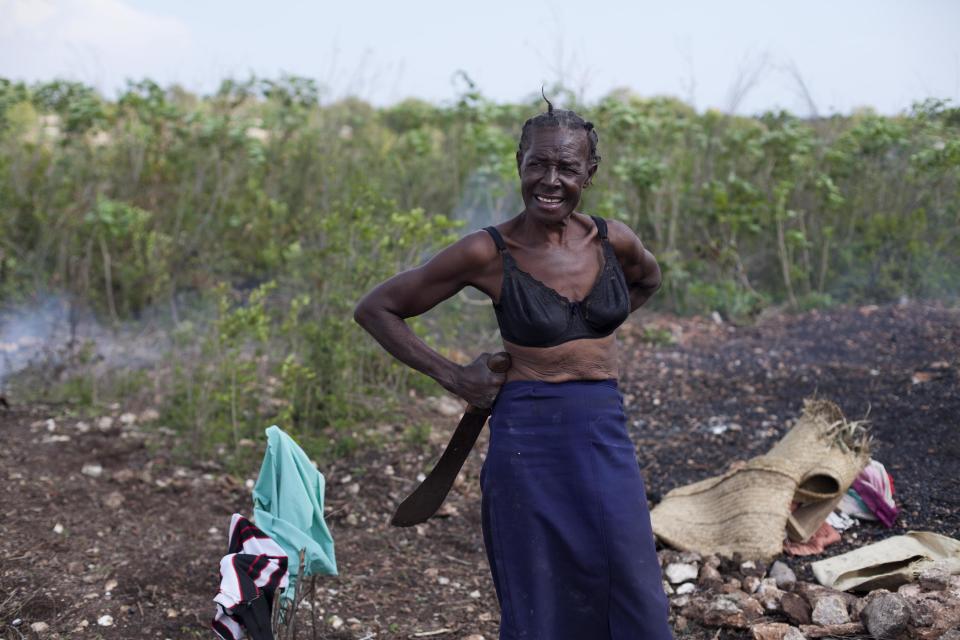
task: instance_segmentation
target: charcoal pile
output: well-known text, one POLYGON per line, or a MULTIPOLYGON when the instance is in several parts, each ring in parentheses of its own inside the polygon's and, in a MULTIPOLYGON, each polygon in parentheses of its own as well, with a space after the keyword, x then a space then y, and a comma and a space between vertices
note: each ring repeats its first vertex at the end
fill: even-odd
POLYGON ((768 564, 758 561, 723 558, 714 555, 702 556, 694 552, 663 550, 659 554, 665 578, 664 587, 669 599, 674 627, 681 634, 693 625, 750 631, 754 640, 800 640, 804 638, 844 637, 907 640, 957 640, 960 636, 960 577, 935 567, 922 574, 917 582, 906 583, 894 590, 876 589, 864 594, 856 595, 799 579, 788 565, 779 561, 768 564))

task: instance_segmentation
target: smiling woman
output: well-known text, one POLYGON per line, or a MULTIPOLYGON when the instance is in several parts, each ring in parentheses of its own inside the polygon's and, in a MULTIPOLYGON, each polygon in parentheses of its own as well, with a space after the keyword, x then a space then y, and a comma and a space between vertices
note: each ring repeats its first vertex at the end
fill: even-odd
POLYGON ((481 473, 483 537, 501 610, 500 640, 523 638, 551 640, 663 640, 671 637, 644 487, 632 442, 627 434, 618 379, 616 328, 660 286, 660 268, 634 232, 622 223, 580 213, 576 209, 599 164, 594 126, 571 111, 557 111, 550 105, 547 112, 525 122, 516 158, 525 210, 506 222, 465 236, 420 267, 396 275, 369 292, 356 307, 355 318, 395 357, 429 376, 476 407, 492 407, 489 450, 481 473), (435 306, 469 284, 492 298, 505 349, 513 361, 505 375, 489 370, 485 353, 465 367, 448 361, 416 337, 403 320, 435 306))

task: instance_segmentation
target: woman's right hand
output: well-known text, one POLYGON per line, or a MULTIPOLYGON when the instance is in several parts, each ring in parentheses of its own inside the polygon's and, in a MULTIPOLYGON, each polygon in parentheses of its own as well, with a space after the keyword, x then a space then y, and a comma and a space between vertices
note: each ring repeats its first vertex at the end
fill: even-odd
POLYGON ((489 361, 493 354, 489 353, 483 353, 471 363, 460 367, 454 385, 450 390, 473 406, 479 408, 490 408, 506 379, 506 370, 499 372, 491 370, 489 361))

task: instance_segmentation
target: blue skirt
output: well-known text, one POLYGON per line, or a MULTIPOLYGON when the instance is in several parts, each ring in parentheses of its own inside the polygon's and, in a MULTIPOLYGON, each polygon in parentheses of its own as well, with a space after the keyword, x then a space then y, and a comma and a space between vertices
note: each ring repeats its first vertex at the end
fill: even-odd
POLYGON ((581 380, 557 383, 524 380, 507 382, 496 397, 490 421, 490 445, 481 473, 483 538, 501 611, 500 640, 671 640, 667 607, 644 488, 635 451, 626 429, 621 396, 615 379, 594 381, 581 380))

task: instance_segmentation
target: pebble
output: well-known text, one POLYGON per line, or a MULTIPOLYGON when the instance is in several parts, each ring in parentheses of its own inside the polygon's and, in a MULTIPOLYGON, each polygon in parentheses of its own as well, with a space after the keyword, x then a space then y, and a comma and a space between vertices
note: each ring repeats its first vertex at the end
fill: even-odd
POLYGON ((124 503, 125 499, 123 495, 119 492, 115 491, 108 494, 104 500, 104 505, 112 509, 117 509, 124 503))
POLYGON ((799 630, 794 627, 789 628, 783 636, 783 640, 807 640, 806 636, 799 630))
POLYGON ((340 617, 336 615, 332 615, 328 620, 328 624, 335 629, 339 629, 343 626, 344 622, 340 617))
POLYGON ((833 595, 827 595, 818 599, 811 615, 812 621, 816 624, 824 626, 829 625, 837 625, 849 622, 849 615, 847 609, 846 603, 843 598, 833 595))
POLYGON ((112 626, 114 621, 112 615, 102 615, 97 620, 97 624, 100 626, 112 626))
POLYGON ((58 534, 58 535, 63 533, 64 532, 64 528, 62 524, 60 523, 56 523, 52 529, 54 533, 58 534))
POLYGON ((104 588, 104 592, 111 592, 116 589, 118 585, 118 581, 115 579, 110 579, 105 583, 104 588))
POLYGON ((476 599, 480 598, 482 594, 477 590, 475 590, 469 593, 469 597, 476 599))
POLYGON ((861 620, 869 633, 874 638, 894 638, 905 630, 910 619, 910 609, 905 599, 894 593, 881 593, 872 598, 864 608, 860 615, 861 620))
POLYGON ((47 623, 40 621, 42 622, 35 622, 30 625, 30 629, 34 632, 39 634, 45 632, 49 629, 49 625, 47 623))
POLYGON ((785 590, 791 590, 796 583, 797 579, 796 575, 792 569, 786 564, 778 560, 774 562, 768 575, 775 580, 778 588, 785 590))
POLYGON ((103 473, 103 467, 98 463, 87 463, 83 465, 81 472, 85 475, 95 478, 99 478, 103 473))
POLYGON ((679 595, 683 595, 692 593, 696 591, 696 587, 693 583, 689 582, 685 582, 679 585, 676 589, 676 593, 679 595))
POLYGON ((689 581, 694 580, 698 577, 698 570, 696 564, 670 563, 664 570, 664 574, 672 584, 676 584, 689 581))
POLYGON ((121 415, 119 419, 122 424, 127 426, 132 425, 137 422, 137 415, 128 412, 121 415))
POLYGON ((113 424, 113 418, 109 416, 102 416, 97 421, 97 428, 103 431, 109 430, 113 424))

